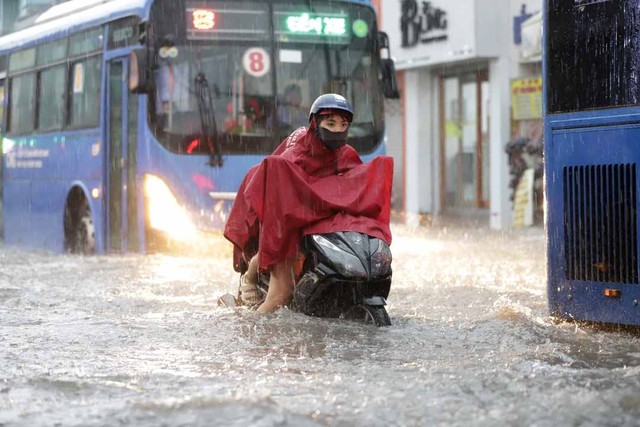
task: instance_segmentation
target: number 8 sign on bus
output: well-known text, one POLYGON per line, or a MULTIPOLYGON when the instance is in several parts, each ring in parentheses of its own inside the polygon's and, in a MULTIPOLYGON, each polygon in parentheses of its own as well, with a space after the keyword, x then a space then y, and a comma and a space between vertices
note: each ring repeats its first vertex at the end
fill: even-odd
POLYGON ((253 47, 244 52, 243 59, 243 67, 246 72, 253 77, 261 77, 268 73, 270 69, 270 57, 264 48, 253 47))

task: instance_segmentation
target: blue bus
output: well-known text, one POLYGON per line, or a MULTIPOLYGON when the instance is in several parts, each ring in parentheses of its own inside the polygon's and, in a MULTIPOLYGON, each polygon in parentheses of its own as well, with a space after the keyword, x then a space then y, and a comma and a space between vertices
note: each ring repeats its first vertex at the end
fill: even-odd
POLYGON ((384 152, 383 98, 398 96, 387 35, 378 31, 375 11, 369 1, 249 0, 143 0, 71 1, 54 6, 38 17, 33 27, 0 38, 0 93, 2 100, 2 195, 4 239, 5 243, 75 253, 110 253, 163 250, 169 243, 191 242, 208 231, 222 229, 237 189, 246 171, 274 149, 294 129, 308 122, 308 107, 317 96, 326 92, 342 93, 352 101, 356 112, 349 142, 367 159, 384 152))
POLYGON ((640 291, 638 257, 638 180, 637 165, 640 160, 640 41, 639 0, 545 0, 543 53, 545 120, 546 225, 548 252, 548 301, 551 314, 560 318, 609 324, 640 325, 640 291))

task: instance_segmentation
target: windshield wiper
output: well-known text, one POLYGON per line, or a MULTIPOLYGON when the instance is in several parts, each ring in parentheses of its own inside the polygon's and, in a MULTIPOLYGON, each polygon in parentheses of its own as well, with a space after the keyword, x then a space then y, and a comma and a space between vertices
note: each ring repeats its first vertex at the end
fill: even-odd
POLYGON ((206 77, 204 73, 200 72, 195 76, 195 85, 202 131, 207 141, 210 153, 210 160, 209 164, 212 166, 222 166, 222 154, 221 145, 218 139, 218 135, 210 88, 206 77))

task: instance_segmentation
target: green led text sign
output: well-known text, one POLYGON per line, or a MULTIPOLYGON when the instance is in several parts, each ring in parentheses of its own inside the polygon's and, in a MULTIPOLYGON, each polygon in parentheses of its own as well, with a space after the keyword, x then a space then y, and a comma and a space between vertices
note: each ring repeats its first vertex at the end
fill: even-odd
POLYGON ((290 34, 309 35, 316 35, 332 37, 342 37, 347 35, 347 19, 343 17, 315 15, 305 13, 298 15, 291 15, 286 17, 284 21, 285 31, 290 34))

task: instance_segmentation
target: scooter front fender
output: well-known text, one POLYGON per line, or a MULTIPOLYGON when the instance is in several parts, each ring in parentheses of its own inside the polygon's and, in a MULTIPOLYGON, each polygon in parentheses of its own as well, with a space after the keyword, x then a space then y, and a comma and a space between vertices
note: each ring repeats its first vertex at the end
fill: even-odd
POLYGON ((378 296, 375 296, 371 297, 367 297, 363 299, 364 304, 371 306, 384 306, 386 305, 386 301, 384 297, 378 296))

